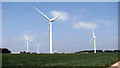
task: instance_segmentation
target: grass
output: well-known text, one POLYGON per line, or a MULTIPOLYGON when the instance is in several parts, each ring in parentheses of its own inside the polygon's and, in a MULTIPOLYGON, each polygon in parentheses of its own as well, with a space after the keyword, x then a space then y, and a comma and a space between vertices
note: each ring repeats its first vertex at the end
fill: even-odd
POLYGON ((78 53, 74 54, 2 54, 2 66, 109 66, 114 63, 118 61, 118 53, 95 53, 97 54, 91 53, 86 54, 84 53, 78 53))

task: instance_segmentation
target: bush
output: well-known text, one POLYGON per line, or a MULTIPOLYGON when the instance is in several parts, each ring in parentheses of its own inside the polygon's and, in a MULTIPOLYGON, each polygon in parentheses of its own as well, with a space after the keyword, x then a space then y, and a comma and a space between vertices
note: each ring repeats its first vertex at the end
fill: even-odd
POLYGON ((110 50, 106 50, 103 52, 115 52, 111 50, 110 50))
POLYGON ((11 53, 11 51, 6 48, 1 49, 0 47, 0 53, 11 53))

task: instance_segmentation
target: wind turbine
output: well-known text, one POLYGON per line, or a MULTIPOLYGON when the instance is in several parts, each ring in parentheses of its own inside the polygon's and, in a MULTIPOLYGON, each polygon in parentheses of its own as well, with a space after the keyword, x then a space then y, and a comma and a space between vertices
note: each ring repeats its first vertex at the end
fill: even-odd
POLYGON ((39 48, 40 44, 37 44, 37 53, 39 53, 39 48))
POLYGON ((39 10, 37 8, 33 7, 35 9, 46 18, 49 22, 48 24, 49 26, 48 25, 49 30, 50 42, 50 54, 52 54, 52 22, 56 19, 62 15, 59 15, 51 19, 50 19, 43 13, 39 10))
POLYGON ((27 48, 27 52, 29 52, 29 41, 30 41, 24 33, 24 36, 26 40, 27 48))
POLYGON ((92 32, 93 36, 89 41, 93 40, 94 42, 94 53, 96 53, 96 37, 92 28, 92 32))

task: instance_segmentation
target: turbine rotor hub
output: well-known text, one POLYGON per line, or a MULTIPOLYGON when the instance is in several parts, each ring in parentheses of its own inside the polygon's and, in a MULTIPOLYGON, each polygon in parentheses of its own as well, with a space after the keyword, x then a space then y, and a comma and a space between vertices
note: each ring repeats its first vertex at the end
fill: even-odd
POLYGON ((95 38, 96 38, 96 36, 92 37, 95 38))
POLYGON ((51 22, 55 21, 51 19, 50 22, 51 22))

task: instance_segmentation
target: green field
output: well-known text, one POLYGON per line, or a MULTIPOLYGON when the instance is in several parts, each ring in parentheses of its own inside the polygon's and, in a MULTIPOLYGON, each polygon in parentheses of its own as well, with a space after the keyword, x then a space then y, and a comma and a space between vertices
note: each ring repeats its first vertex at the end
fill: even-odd
POLYGON ((95 53, 97 54, 91 53, 86 54, 84 53, 78 53, 76 54, 3 54, 2 57, 2 66, 109 66, 114 63, 118 61, 118 53, 95 53))

